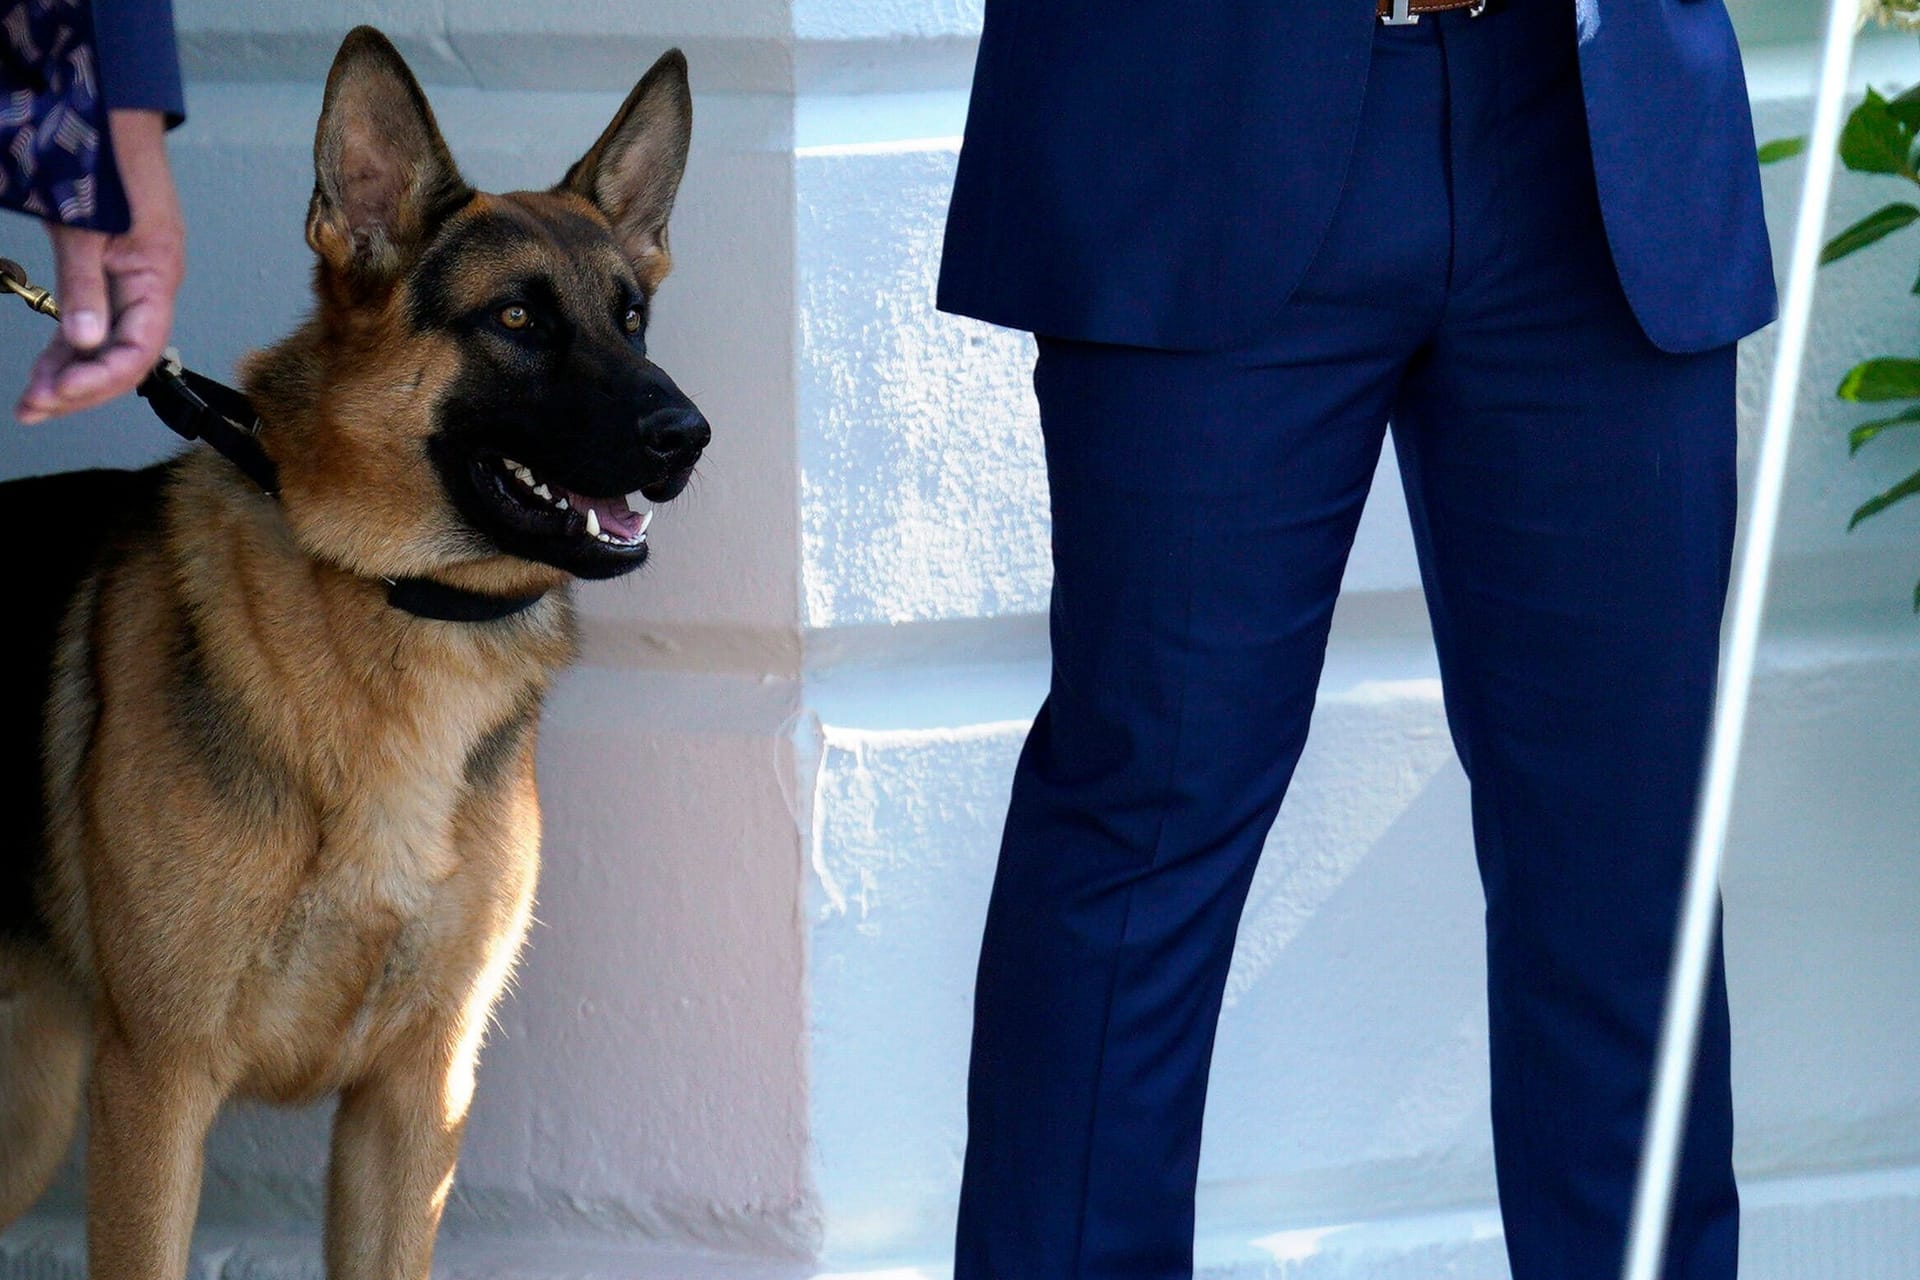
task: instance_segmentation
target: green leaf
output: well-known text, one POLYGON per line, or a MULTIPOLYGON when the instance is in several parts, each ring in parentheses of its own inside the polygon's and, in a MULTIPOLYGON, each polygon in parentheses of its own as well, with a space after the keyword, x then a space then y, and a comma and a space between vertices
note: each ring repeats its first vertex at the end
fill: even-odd
POLYGON ((1856 402, 1868 402, 1920 398, 1920 360, 1889 357, 1867 360, 1849 370, 1840 383, 1836 393, 1840 399, 1856 402))
POLYGON ((1920 492, 1920 471, 1916 471, 1889 489, 1860 506, 1852 515, 1848 527, 1850 531, 1864 520, 1883 511, 1897 503, 1920 492))
POLYGON ((1888 102, 1889 113, 1911 130, 1920 129, 1920 83, 1916 83, 1897 95, 1888 102))
POLYGON ((1758 162, 1763 165, 1773 164, 1802 154, 1806 147, 1806 137, 1800 136, 1772 140, 1760 146, 1757 153, 1758 162))
POLYGON ((1849 434, 1849 455, 1856 453, 1867 442, 1889 429, 1920 426, 1920 405, 1915 405, 1895 416, 1866 422, 1854 427, 1849 434))
POLYGON ((1820 265, 1836 261, 1887 236, 1920 218, 1920 208, 1904 202, 1895 202, 1885 206, 1855 223, 1837 235, 1825 246, 1820 257, 1820 265))
POLYGON ((1909 160, 1915 132, 1895 117, 1885 98, 1869 88, 1865 100, 1850 115, 1843 129, 1838 152, 1845 166, 1853 171, 1908 176, 1915 176, 1909 160))

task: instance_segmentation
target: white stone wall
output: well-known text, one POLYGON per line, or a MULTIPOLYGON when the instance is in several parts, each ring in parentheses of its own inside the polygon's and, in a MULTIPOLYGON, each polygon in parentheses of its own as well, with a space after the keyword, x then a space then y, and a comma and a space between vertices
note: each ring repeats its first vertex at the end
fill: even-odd
MULTIPOLYGON (((933 313, 932 284, 980 0, 590 0, 586 3, 180 0, 192 118, 172 147, 190 221, 190 274, 176 341, 209 372, 285 329, 303 304, 309 147, 321 76, 346 25, 371 20, 393 34, 426 82, 458 159, 482 186, 547 184, 590 140, 632 80, 670 42, 688 48, 697 98, 696 140, 653 334, 658 356, 714 419, 717 439, 691 495, 660 514, 654 561, 636 580, 587 589, 587 656, 548 708, 540 753, 548 830, 538 929, 485 1061, 443 1256, 452 1275, 931 1276, 945 1259, 963 1137, 962 1096, 973 962, 1013 757, 1045 684, 1046 500, 1024 338, 933 313)), ((1203 1165, 1201 1258, 1208 1277, 1501 1278, 1487 1122, 1479 911, 1462 778, 1449 748, 1397 480, 1386 461, 1352 561, 1311 743, 1250 900, 1222 1027, 1203 1165)), ((1909 249, 1885 248, 1829 270, 1816 323, 1784 545, 1727 890, 1749 1280, 1913 1280, 1920 1229, 1920 786, 1920 627, 1904 605, 1920 566, 1920 508, 1844 533, 1846 513, 1920 460, 1911 442, 1887 441, 1849 462, 1832 385, 1850 361, 1920 339, 1909 249)), ((240 1109, 221 1122, 211 1147, 203 1271, 224 1277, 313 1275, 326 1114, 240 1109)), ((148 460, 171 446, 139 404, 121 404, 71 423, 0 432, 4 474, 148 460)), ((1803 127, 1814 16, 1783 0, 1737 3, 1764 137, 1803 127)), ((44 1213, 0 1238, 0 1276, 74 1274, 73 1179, 44 1213)), ((23 310, 0 309, 0 388, 16 388, 43 329, 23 310)), ((1863 75, 1882 85, 1920 78, 1920 47, 1884 38, 1863 52, 1863 75)), ((1743 352, 1742 409, 1756 425, 1771 343, 1764 335, 1743 352)), ((1777 243, 1784 249, 1797 168, 1768 174, 1777 243)), ((45 260, 30 225, 2 221, 0 246, 37 269, 45 260)), ((1896 194, 1849 178, 1835 225, 1896 194)))

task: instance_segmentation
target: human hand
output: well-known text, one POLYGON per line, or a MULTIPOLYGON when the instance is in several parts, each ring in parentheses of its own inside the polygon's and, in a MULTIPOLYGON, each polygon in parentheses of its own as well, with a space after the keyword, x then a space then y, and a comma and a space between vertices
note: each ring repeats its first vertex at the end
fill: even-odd
POLYGON ((159 359, 171 327, 175 296, 184 274, 184 226, 164 147, 164 122, 160 112, 146 110, 112 110, 108 117, 115 157, 131 211, 131 226, 125 234, 113 235, 48 224, 56 262, 56 294, 61 310, 60 330, 35 363, 14 413, 24 425, 98 405, 136 387, 159 359))

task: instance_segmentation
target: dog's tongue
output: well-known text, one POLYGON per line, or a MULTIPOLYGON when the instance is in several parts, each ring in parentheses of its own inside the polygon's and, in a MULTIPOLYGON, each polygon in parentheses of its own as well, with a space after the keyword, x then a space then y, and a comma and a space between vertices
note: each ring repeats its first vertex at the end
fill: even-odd
POLYGON ((624 496, 609 498, 594 497, 577 493, 554 484, 553 489, 567 499, 569 506, 583 513, 590 510, 595 514, 599 528, 629 541, 637 537, 642 529, 642 517, 632 509, 624 496))

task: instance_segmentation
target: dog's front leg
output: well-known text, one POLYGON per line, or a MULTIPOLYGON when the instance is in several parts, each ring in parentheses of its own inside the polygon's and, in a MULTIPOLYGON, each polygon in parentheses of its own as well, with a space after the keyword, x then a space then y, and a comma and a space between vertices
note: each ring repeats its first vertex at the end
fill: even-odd
POLYGON ((181 1055, 165 1053, 137 1056, 110 1030, 97 1043, 90 1095, 90 1131, 88 1141, 88 1255, 90 1280, 181 1280, 187 1271, 190 1241, 200 1195, 206 1134, 222 1100, 222 1090, 204 1071, 196 1071, 181 1055))
POLYGON ((457 1159, 471 1087, 471 1063, 456 1064, 443 1061, 412 1064, 352 1087, 342 1095, 333 1131, 325 1246, 328 1280, 427 1280, 435 1237, 457 1159))

